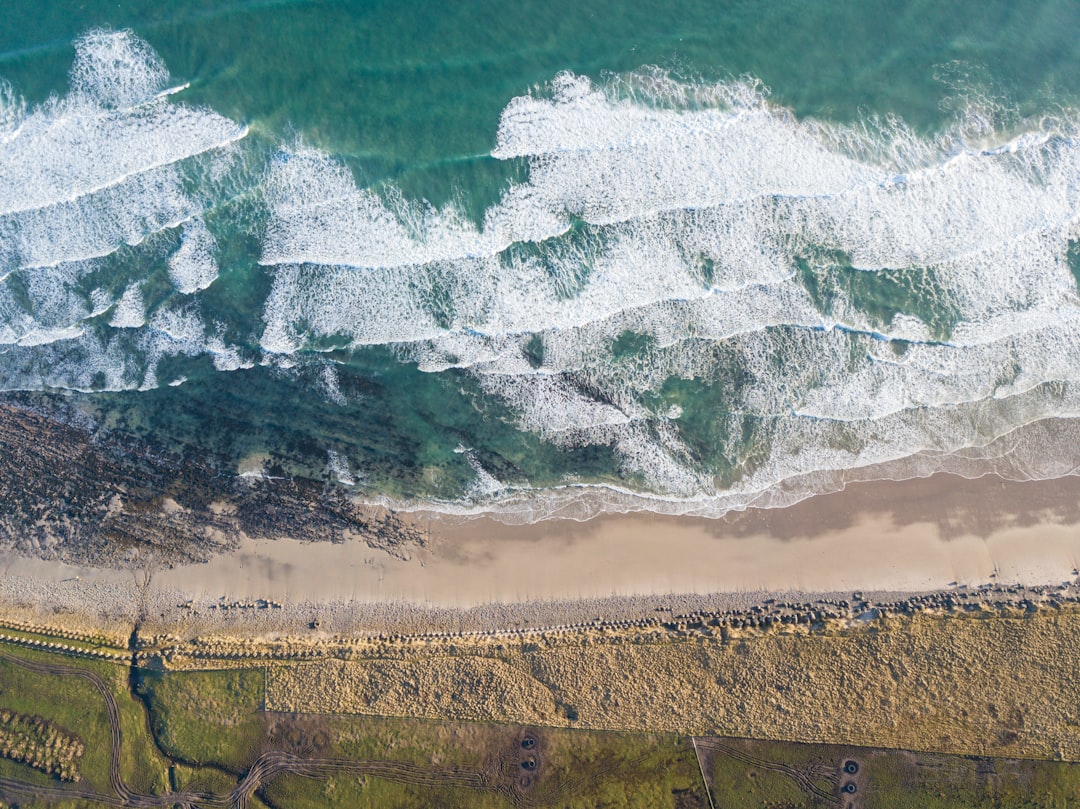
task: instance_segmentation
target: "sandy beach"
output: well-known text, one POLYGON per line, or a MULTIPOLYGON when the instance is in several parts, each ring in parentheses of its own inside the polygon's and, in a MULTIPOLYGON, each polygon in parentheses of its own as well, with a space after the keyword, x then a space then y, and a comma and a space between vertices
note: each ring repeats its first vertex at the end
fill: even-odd
POLYGON ((1080 478, 1018 484, 990 477, 972 481, 941 474, 928 479, 851 485, 845 492, 815 497, 787 509, 755 510, 718 520, 654 516, 646 513, 604 516, 585 522, 562 520, 519 526, 484 518, 453 524, 422 520, 432 541, 406 561, 355 543, 327 544, 248 540, 238 552, 217 557, 207 564, 181 567, 156 574, 161 584, 202 596, 267 597, 283 601, 353 600, 418 602, 447 607, 471 607, 486 603, 689 593, 884 591, 923 591, 994 582, 1036 585, 1072 580, 1080 553, 1080 478))
POLYGON ((161 670, 264 669, 268 711, 457 718, 548 726, 702 734, 879 746, 970 755, 1001 755, 1080 760, 1075 740, 1076 638, 1080 628, 1078 477, 1034 484, 939 476, 919 480, 860 484, 783 509, 753 511, 716 521, 613 514, 584 523, 548 522, 522 527, 481 520, 451 523, 414 517, 410 542, 377 549, 358 539, 335 543, 244 538, 237 549, 200 564, 164 568, 94 569, 11 556, 0 559, 0 622, 6 642, 161 670), (72 632, 107 638, 105 647, 86 652, 72 632))
POLYGON ((918 593, 992 584, 1056 585, 1075 579, 1080 552, 1080 479, 1073 477, 1041 482, 1008 482, 992 476, 973 480, 939 474, 922 480, 853 484, 842 492, 815 497, 784 509, 754 510, 717 520, 663 517, 646 514, 608 515, 587 522, 555 521, 512 527, 484 518, 455 523, 415 518, 429 541, 393 555, 358 541, 328 543, 243 538, 238 549, 200 564, 123 571, 73 566, 12 555, 2 557, 4 599, 8 604, 124 615, 152 611, 166 621, 178 604, 191 601, 191 610, 223 602, 270 600, 306 613, 320 607, 355 608, 356 616, 385 612, 386 605, 451 612, 502 604, 535 613, 542 604, 595 603, 607 599, 718 594, 740 601, 777 593, 818 594, 852 592, 918 593))

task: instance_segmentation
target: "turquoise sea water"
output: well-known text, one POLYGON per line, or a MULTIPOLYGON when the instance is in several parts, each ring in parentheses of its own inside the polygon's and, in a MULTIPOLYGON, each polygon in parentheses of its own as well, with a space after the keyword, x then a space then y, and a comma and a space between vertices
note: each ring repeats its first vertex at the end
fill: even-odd
POLYGON ((517 520, 619 507, 716 514, 751 503, 778 504, 852 480, 950 471, 1050 478, 1077 468, 1073 419, 1080 415, 1080 253, 1077 249, 1080 182, 1080 8, 1073 3, 722 3, 26 2, 15 0, 0 12, 0 388, 61 412, 72 402, 98 424, 213 457, 223 470, 322 477, 363 497, 456 511, 494 510, 517 520))

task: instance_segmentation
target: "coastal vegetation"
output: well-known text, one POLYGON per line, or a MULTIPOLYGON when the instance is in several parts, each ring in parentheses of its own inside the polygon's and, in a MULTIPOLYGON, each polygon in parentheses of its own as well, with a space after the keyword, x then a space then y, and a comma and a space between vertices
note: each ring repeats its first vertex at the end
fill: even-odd
POLYGON ((20 762, 65 781, 78 781, 80 777, 77 764, 86 750, 81 740, 53 723, 38 716, 31 716, 0 709, 0 757, 20 762))
MULTIPOLYGON (((542 638, 484 646, 477 637, 439 648, 399 636, 382 639, 376 656, 353 649, 348 660, 311 654, 320 642, 294 643, 295 661, 260 658, 249 641, 244 655, 227 653, 236 641, 202 639, 200 658, 186 658, 176 638, 133 636, 126 662, 89 657, 81 639, 22 624, 19 636, 0 632, 0 734, 18 729, 44 739, 45 756, 25 755, 28 748, 0 745, 0 800, 6 805, 87 806, 121 800, 138 806, 359 807, 671 807, 677 809, 764 807, 933 807, 1054 807, 1080 800, 1080 763, 1068 745, 1042 755, 1023 753, 1034 735, 1054 740, 1053 714, 1043 713, 1031 670, 1054 676, 1054 665, 1073 667, 1075 652, 1042 643, 1047 638, 1068 638, 1080 612, 1063 603, 1026 612, 979 609, 910 616, 885 611, 845 630, 792 622, 703 634, 709 622, 687 615, 639 640, 629 637, 631 627, 580 629, 563 633, 561 650, 542 638), (539 677, 570 654, 592 667, 597 681, 549 689, 555 712, 546 722, 511 721, 513 693, 501 715, 489 704, 482 722, 470 717, 470 707, 492 686, 479 667, 498 657, 501 670, 539 677), (677 686, 677 669, 688 669, 700 684, 704 670, 742 705, 729 721, 687 730, 672 725, 695 715, 686 705, 716 703, 715 691, 662 692, 650 671, 658 664, 677 686), (382 678, 362 680, 398 705, 401 715, 372 715, 348 678, 338 680, 338 707, 317 704, 328 677, 383 664, 382 678), (847 742, 824 726, 815 740, 767 717, 791 713, 791 699, 819 703, 818 714, 847 720, 847 742), (1005 653, 1015 654, 1007 687, 982 684, 970 660, 1005 653), (940 630, 951 640, 935 659, 936 674, 914 670, 904 644, 941 644, 940 630), (941 733, 899 750, 894 741, 927 725, 912 709, 918 692, 941 733), (849 677, 846 698, 818 680, 827 660, 849 677), (967 689, 936 690, 950 682, 949 656, 971 671, 967 689), (637 729, 613 729, 620 705, 624 719, 642 713, 637 729), (875 681, 885 702, 872 702, 862 680, 875 681), (975 715, 966 724, 953 718, 978 707, 995 720, 975 715), (882 724, 862 726, 864 714, 878 709, 882 724), (439 681, 449 669, 459 673, 457 689, 439 681), (51 649, 31 647, 27 639, 51 637, 51 649), (427 692, 412 705, 405 698, 410 690, 427 692), (884 687, 881 665, 897 673, 884 687)), ((321 647, 341 651, 342 640, 321 647)), ((1060 682, 1047 693, 1065 693, 1060 682)))

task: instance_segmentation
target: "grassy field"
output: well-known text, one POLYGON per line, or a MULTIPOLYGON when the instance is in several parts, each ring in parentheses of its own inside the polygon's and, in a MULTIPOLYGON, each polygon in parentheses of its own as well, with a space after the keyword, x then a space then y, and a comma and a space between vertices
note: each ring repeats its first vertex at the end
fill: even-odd
MULTIPOLYGON (((720 741, 732 754, 703 755, 715 795, 726 809, 747 809, 763 807, 842 807, 846 809, 974 809, 996 807, 1007 809, 1063 809, 1080 804, 1080 765, 1071 763, 946 755, 866 748, 729 739, 720 741), (831 794, 826 798, 809 792, 799 780, 800 774, 831 794), (848 785, 855 787, 851 793, 842 790, 848 785)), ((708 738, 697 741, 703 751, 711 746, 708 738)))
POLYGON ((162 749, 175 760, 197 767, 211 766, 238 773, 255 758, 264 736, 263 707, 263 673, 261 669, 236 669, 210 672, 140 672, 135 690, 143 697, 151 717, 154 733, 162 749))
POLYGON ((301 728, 293 737, 303 744, 321 740, 326 742, 319 755, 347 755, 355 760, 408 762, 420 769, 479 774, 480 788, 430 786, 363 775, 337 776, 321 782, 287 775, 267 788, 267 797, 273 805, 304 807, 335 805, 360 807, 411 806, 470 807, 556 806, 565 808, 624 807, 691 809, 708 807, 708 800, 689 740, 668 736, 524 728, 519 726, 420 720, 340 717, 282 717, 282 723, 301 728), (527 771, 522 764, 535 759, 537 768, 527 771))
MULTIPOLYGON (((100 676, 117 702, 122 736, 120 776, 131 792, 145 795, 185 789, 226 796, 261 758, 286 762, 263 779, 248 805, 260 809, 323 807, 419 809, 546 807, 565 809, 739 809, 836 807, 840 809, 1055 809, 1080 804, 1080 765, 1051 761, 948 755, 832 745, 542 727, 486 722, 266 712, 263 668, 173 672, 132 670, 123 665, 69 657, 0 642, 0 653, 25 660, 79 669, 100 676)), ((75 677, 31 672, 0 659, 0 708, 47 719, 84 742, 80 787, 111 795, 109 772, 111 739, 105 702, 92 683, 75 677)), ((57 778, 0 757, 0 776, 38 787, 65 788, 57 778)), ((50 801, 2 794, 5 805, 79 807, 96 805, 85 799, 50 801)))
POLYGON ((504 724, 362 717, 262 713, 262 672, 254 669, 143 674, 136 689, 144 696, 159 745, 171 756, 189 766, 177 766, 173 775, 181 784, 206 783, 206 769, 217 771, 217 792, 226 785, 222 770, 240 775, 261 751, 279 750, 302 756, 377 763, 388 762, 409 767, 390 778, 358 771, 318 779, 285 774, 273 779, 263 791, 270 806, 307 807, 341 806, 354 807, 416 806, 509 807, 524 799, 536 806, 594 807, 607 806, 673 807, 688 808, 709 805, 689 741, 675 736, 531 729, 504 724), (451 782, 459 774, 474 778, 477 786, 439 786, 440 776, 451 782), (522 755, 539 757, 539 765, 533 772, 522 769, 522 755), (535 743, 527 749, 521 747, 525 734, 535 743), (521 788, 521 776, 528 775, 531 783, 521 788))
POLYGON ((1049 609, 1027 613, 976 608, 954 614, 884 615, 874 622, 826 627, 809 634, 784 628, 724 635, 708 625, 685 632, 621 629, 559 633, 516 648, 479 638, 455 645, 425 646, 402 640, 344 661, 333 657, 267 667, 266 703, 268 710, 510 722, 579 729, 681 734, 714 733, 727 736, 883 747, 997 757, 1080 761, 1080 677, 1080 609, 1049 609))
POLYGON ((869 751, 865 767, 869 784, 866 806, 888 806, 900 809, 963 809, 974 806, 997 806, 1021 809, 1060 809, 1080 805, 1080 766, 1070 763, 1038 761, 921 755, 892 751, 869 751))
MULTIPOLYGON (((0 659, 0 706, 20 713, 41 716, 79 737, 84 742, 85 752, 80 763, 80 774, 85 784, 106 792, 109 787, 109 729, 104 706, 98 693, 88 681, 70 678, 57 678, 46 683, 39 675, 0 659)), ((37 772, 32 779, 28 768, 0 759, 0 775, 41 783, 50 783, 54 780, 37 772)), ((3 646, 0 650, 7 654, 27 659, 55 661, 51 655, 3 646)), ((117 667, 87 662, 86 667, 107 678, 113 678, 124 670, 117 667)))
MULTIPOLYGON (((81 785, 103 793, 111 792, 109 773, 111 742, 108 718, 102 697, 92 683, 84 679, 68 676, 51 676, 29 671, 0 659, 0 707, 45 718, 78 737, 86 748, 79 765, 81 785)), ((0 643, 0 652, 27 661, 59 665, 94 673, 102 679, 112 693, 118 708, 123 744, 120 757, 120 776, 132 790, 142 794, 160 794, 168 790, 169 759, 158 754, 151 736, 142 704, 131 694, 128 683, 129 669, 115 664, 69 657, 0 643)), ((38 784, 56 784, 55 780, 13 762, 0 759, 0 775, 38 784)))

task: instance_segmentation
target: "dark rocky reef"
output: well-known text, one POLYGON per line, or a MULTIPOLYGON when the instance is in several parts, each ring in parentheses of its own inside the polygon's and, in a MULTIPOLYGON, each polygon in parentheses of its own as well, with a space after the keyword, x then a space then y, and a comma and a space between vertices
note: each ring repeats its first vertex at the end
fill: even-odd
POLYGON ((343 491, 324 482, 298 478, 244 478, 209 458, 172 452, 127 435, 102 430, 16 402, 0 400, 0 547, 31 556, 97 566, 127 566, 133 563, 170 565, 203 560, 236 546, 241 536, 339 542, 354 538, 400 557, 426 541, 422 531, 392 512, 359 504, 349 499, 343 491))

